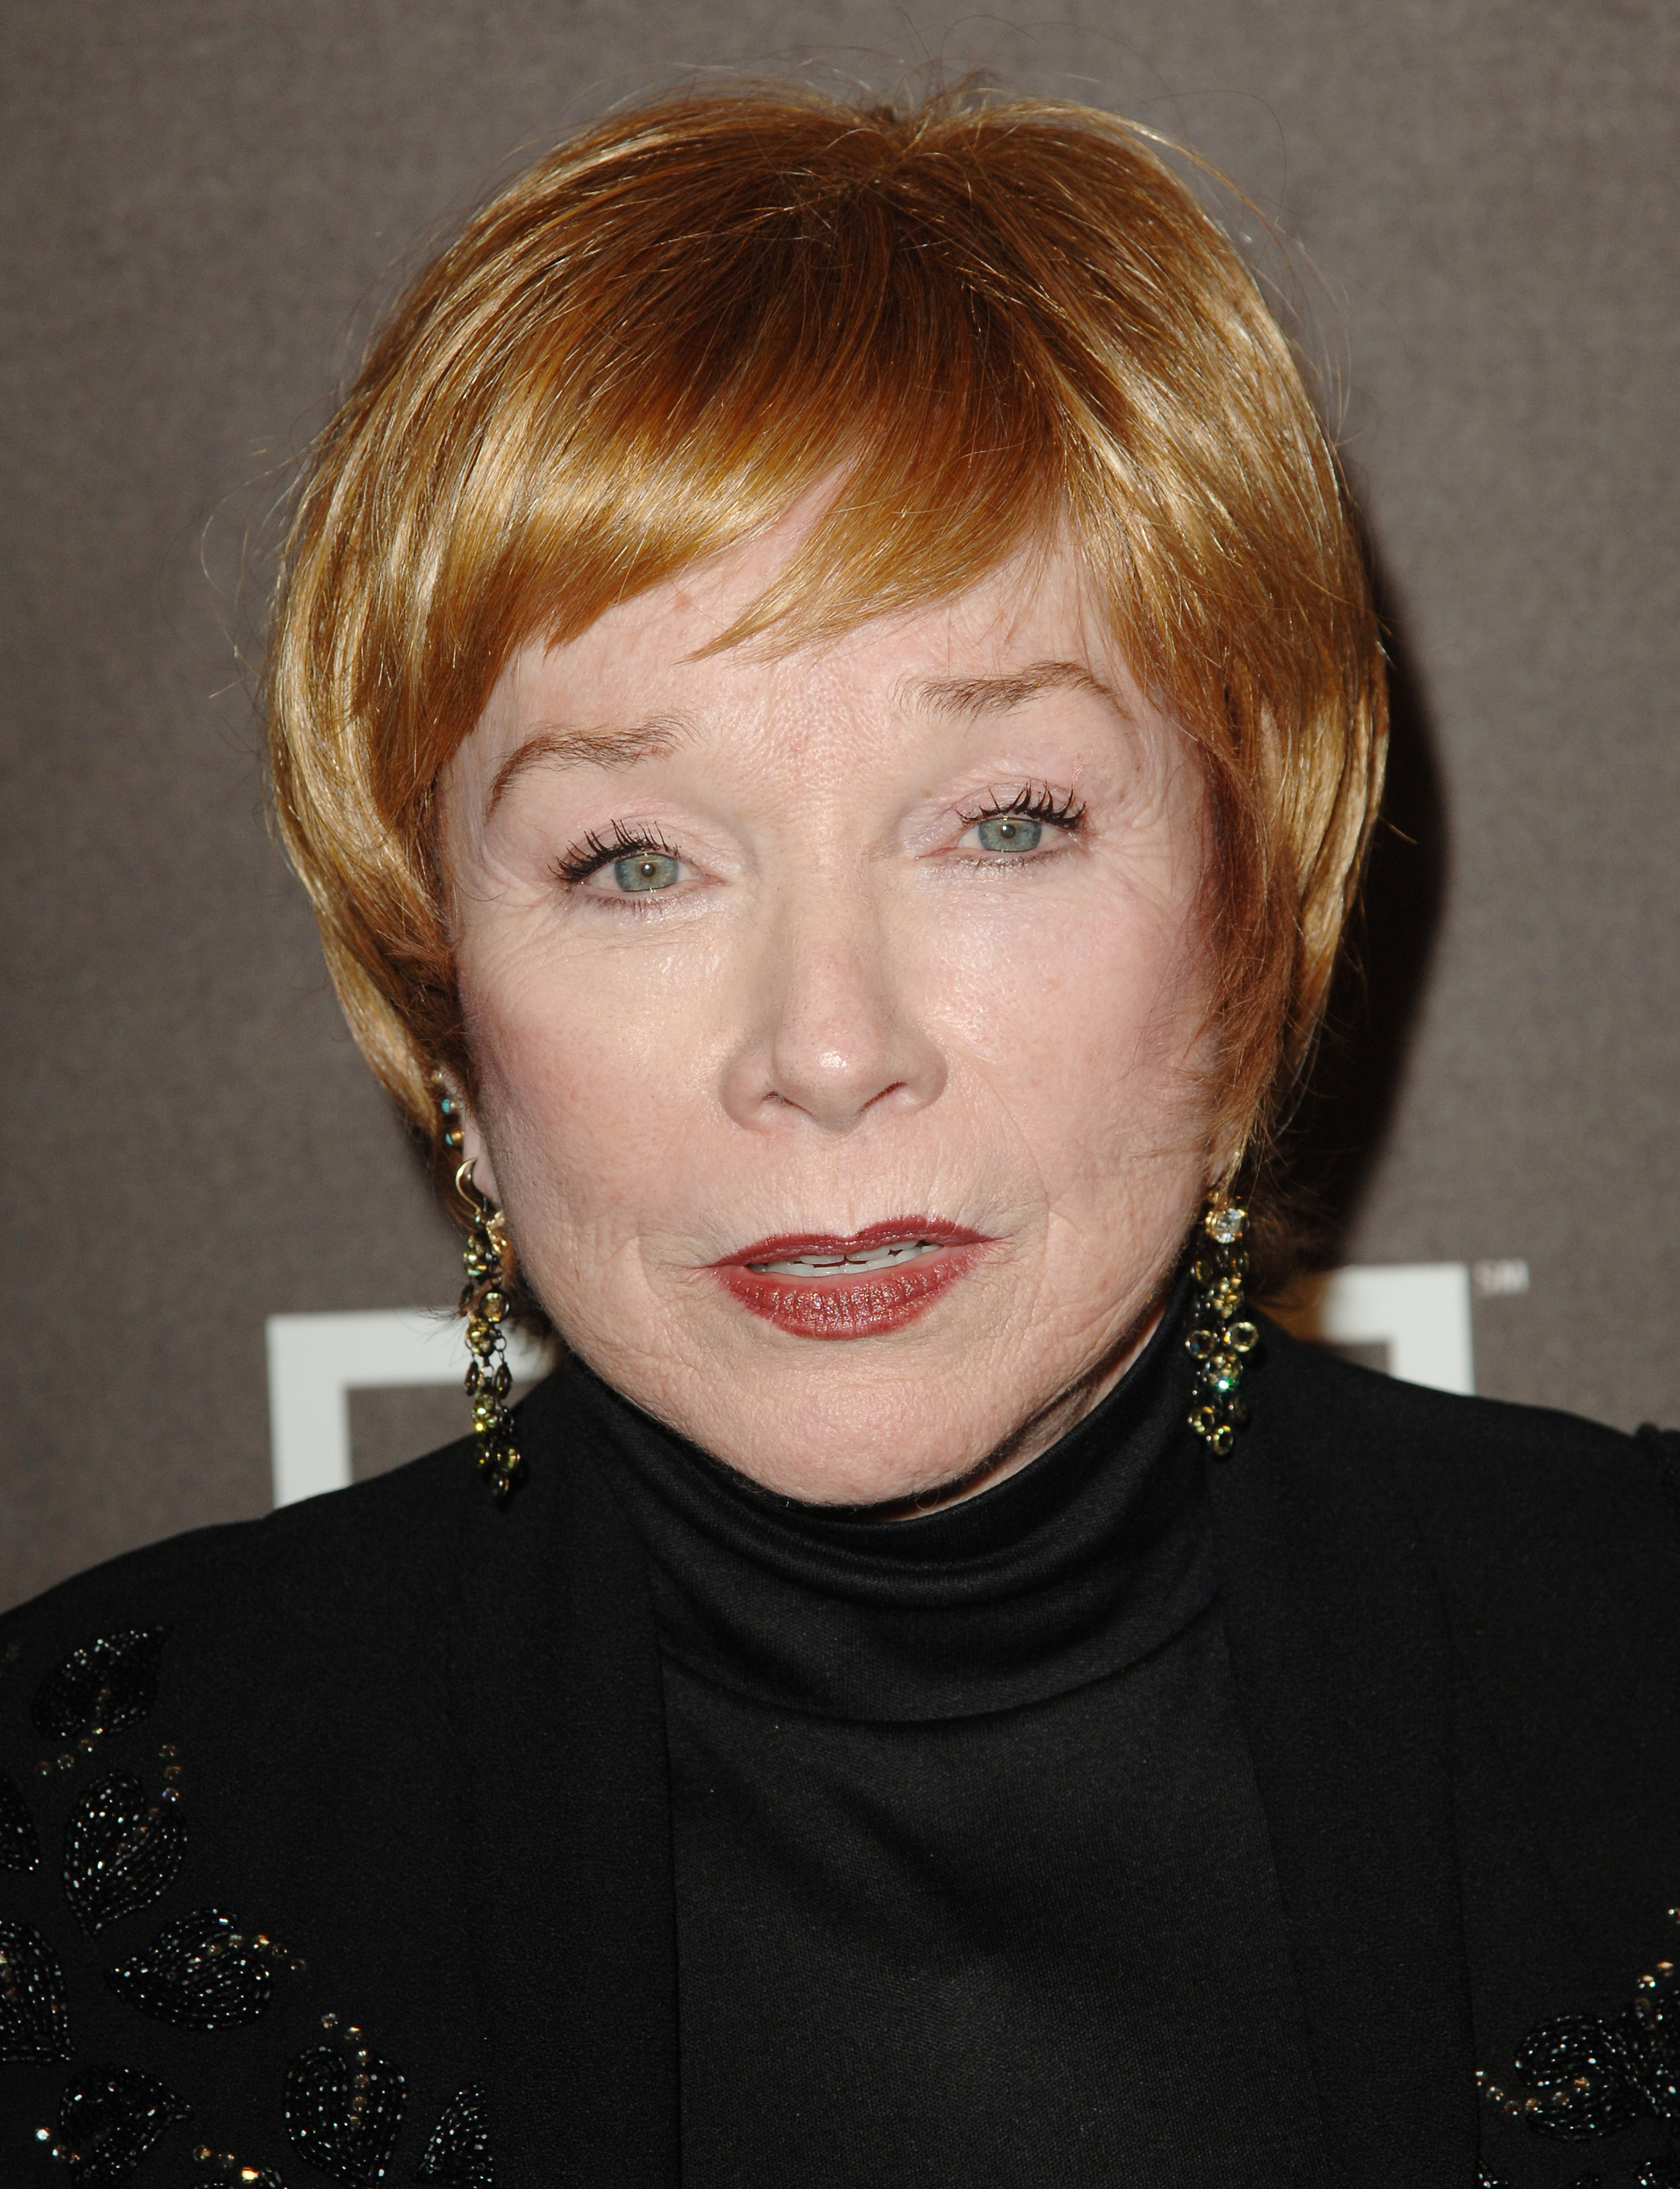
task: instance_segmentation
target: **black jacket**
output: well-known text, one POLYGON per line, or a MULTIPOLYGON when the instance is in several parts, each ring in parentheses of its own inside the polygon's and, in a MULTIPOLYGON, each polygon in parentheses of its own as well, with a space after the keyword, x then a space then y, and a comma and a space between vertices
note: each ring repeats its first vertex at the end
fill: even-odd
MULTIPOLYGON (((347 1492, 139 1552, 63 1586, 0 1624, 0 2181, 212 2181, 234 2164, 291 2185, 415 2178, 521 2189, 673 2189, 679 2180, 675 1935, 659 1662, 642 1552, 572 1418, 564 1369, 522 1411, 529 1479, 505 1509, 493 1506, 461 1445, 347 1492)), ((1472 2189, 1480 2170, 1527 2188, 1598 2169, 1615 2186, 1666 2147, 1664 1984, 1631 2016, 1635 1979, 1662 1958, 1680 1888, 1680 1530, 1671 1491, 1680 1440, 1401 1386, 1269 1333, 1249 1428, 1213 1475, 1223 1611, 1286 1909, 1328 2145, 1350 2189, 1472 2189), (1477 2092, 1479 2067, 1518 2103, 1539 2091, 1545 2135, 1477 2092), (1538 2025, 1524 2082, 1512 2058, 1538 2025)))

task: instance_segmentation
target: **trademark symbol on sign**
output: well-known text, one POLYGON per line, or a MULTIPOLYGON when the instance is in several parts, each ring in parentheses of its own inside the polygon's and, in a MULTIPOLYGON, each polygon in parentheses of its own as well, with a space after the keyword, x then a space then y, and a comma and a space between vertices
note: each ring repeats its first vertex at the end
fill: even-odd
POLYGON ((1486 1298, 1526 1294, 1530 1288, 1530 1270, 1527 1261, 1519 1258, 1477 1260, 1471 1266, 1472 1286, 1476 1297, 1486 1298))

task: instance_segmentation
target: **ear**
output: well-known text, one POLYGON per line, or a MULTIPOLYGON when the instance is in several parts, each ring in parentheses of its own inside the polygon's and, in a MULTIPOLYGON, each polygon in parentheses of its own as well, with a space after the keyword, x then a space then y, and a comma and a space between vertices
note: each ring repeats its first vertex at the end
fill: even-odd
POLYGON ((476 1115, 453 1074, 439 1071, 435 1077, 441 1094, 448 1095, 455 1105, 454 1120, 459 1126, 461 1139, 456 1158, 457 1164, 472 1163, 472 1182, 479 1193, 493 1204, 500 1206, 501 1196, 495 1177, 493 1165, 476 1115))
POLYGON ((471 1112, 464 1109, 462 1160, 472 1162, 472 1182, 481 1195, 496 1208, 501 1207, 502 1196, 488 1148, 476 1119, 471 1112))

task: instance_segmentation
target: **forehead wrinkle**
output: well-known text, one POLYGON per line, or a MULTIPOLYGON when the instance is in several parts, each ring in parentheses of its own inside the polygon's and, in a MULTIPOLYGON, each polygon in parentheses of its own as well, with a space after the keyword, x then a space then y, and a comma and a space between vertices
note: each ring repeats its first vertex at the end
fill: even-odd
POLYGON ((488 823, 513 781, 532 766, 545 764, 563 767, 595 766, 626 769, 644 760, 667 754, 691 732, 691 725, 680 717, 664 717, 623 728, 565 729, 555 727, 540 729, 524 740, 498 769, 485 802, 484 820, 488 823))
POLYGON ((987 676, 914 679, 903 689, 907 704, 919 710, 974 719, 1011 710, 1049 691, 1085 690, 1098 697, 1123 714, 1126 711, 1113 688, 1080 662, 1053 659, 1027 665, 1019 670, 987 676))

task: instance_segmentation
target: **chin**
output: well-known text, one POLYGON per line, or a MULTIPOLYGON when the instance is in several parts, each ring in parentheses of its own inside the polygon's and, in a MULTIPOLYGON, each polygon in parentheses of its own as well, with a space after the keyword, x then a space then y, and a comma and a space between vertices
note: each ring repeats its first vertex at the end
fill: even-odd
POLYGON ((869 1507, 937 1496, 973 1476, 1023 1426, 1021 1386, 1011 1388, 1007 1406, 974 1406, 974 1375, 957 1364, 936 1377, 926 1372, 837 1386, 801 1364, 790 1364, 784 1375, 739 1378, 722 1406, 713 1384, 695 1391, 696 1405, 684 1405, 687 1394, 672 1393, 675 1405, 648 1405, 693 1443, 762 1488, 807 1504, 869 1507))
POLYGON ((760 1487, 805 1504, 849 1507, 930 1500, 1024 1463, 1085 1411, 1078 1396, 1103 1382, 1105 1367, 1124 1364, 1155 1292, 1146 1287, 1141 1302, 1107 1302, 1107 1315, 1082 1321, 1045 1315, 1037 1287, 1032 1313, 994 1266, 968 1298, 944 1296, 912 1326, 837 1343, 780 1331, 710 1290, 687 1294, 675 1315, 657 1315, 628 1346, 622 1334, 637 1322, 632 1309, 590 1331, 555 1317, 570 1343, 606 1383, 719 1462, 760 1487))

